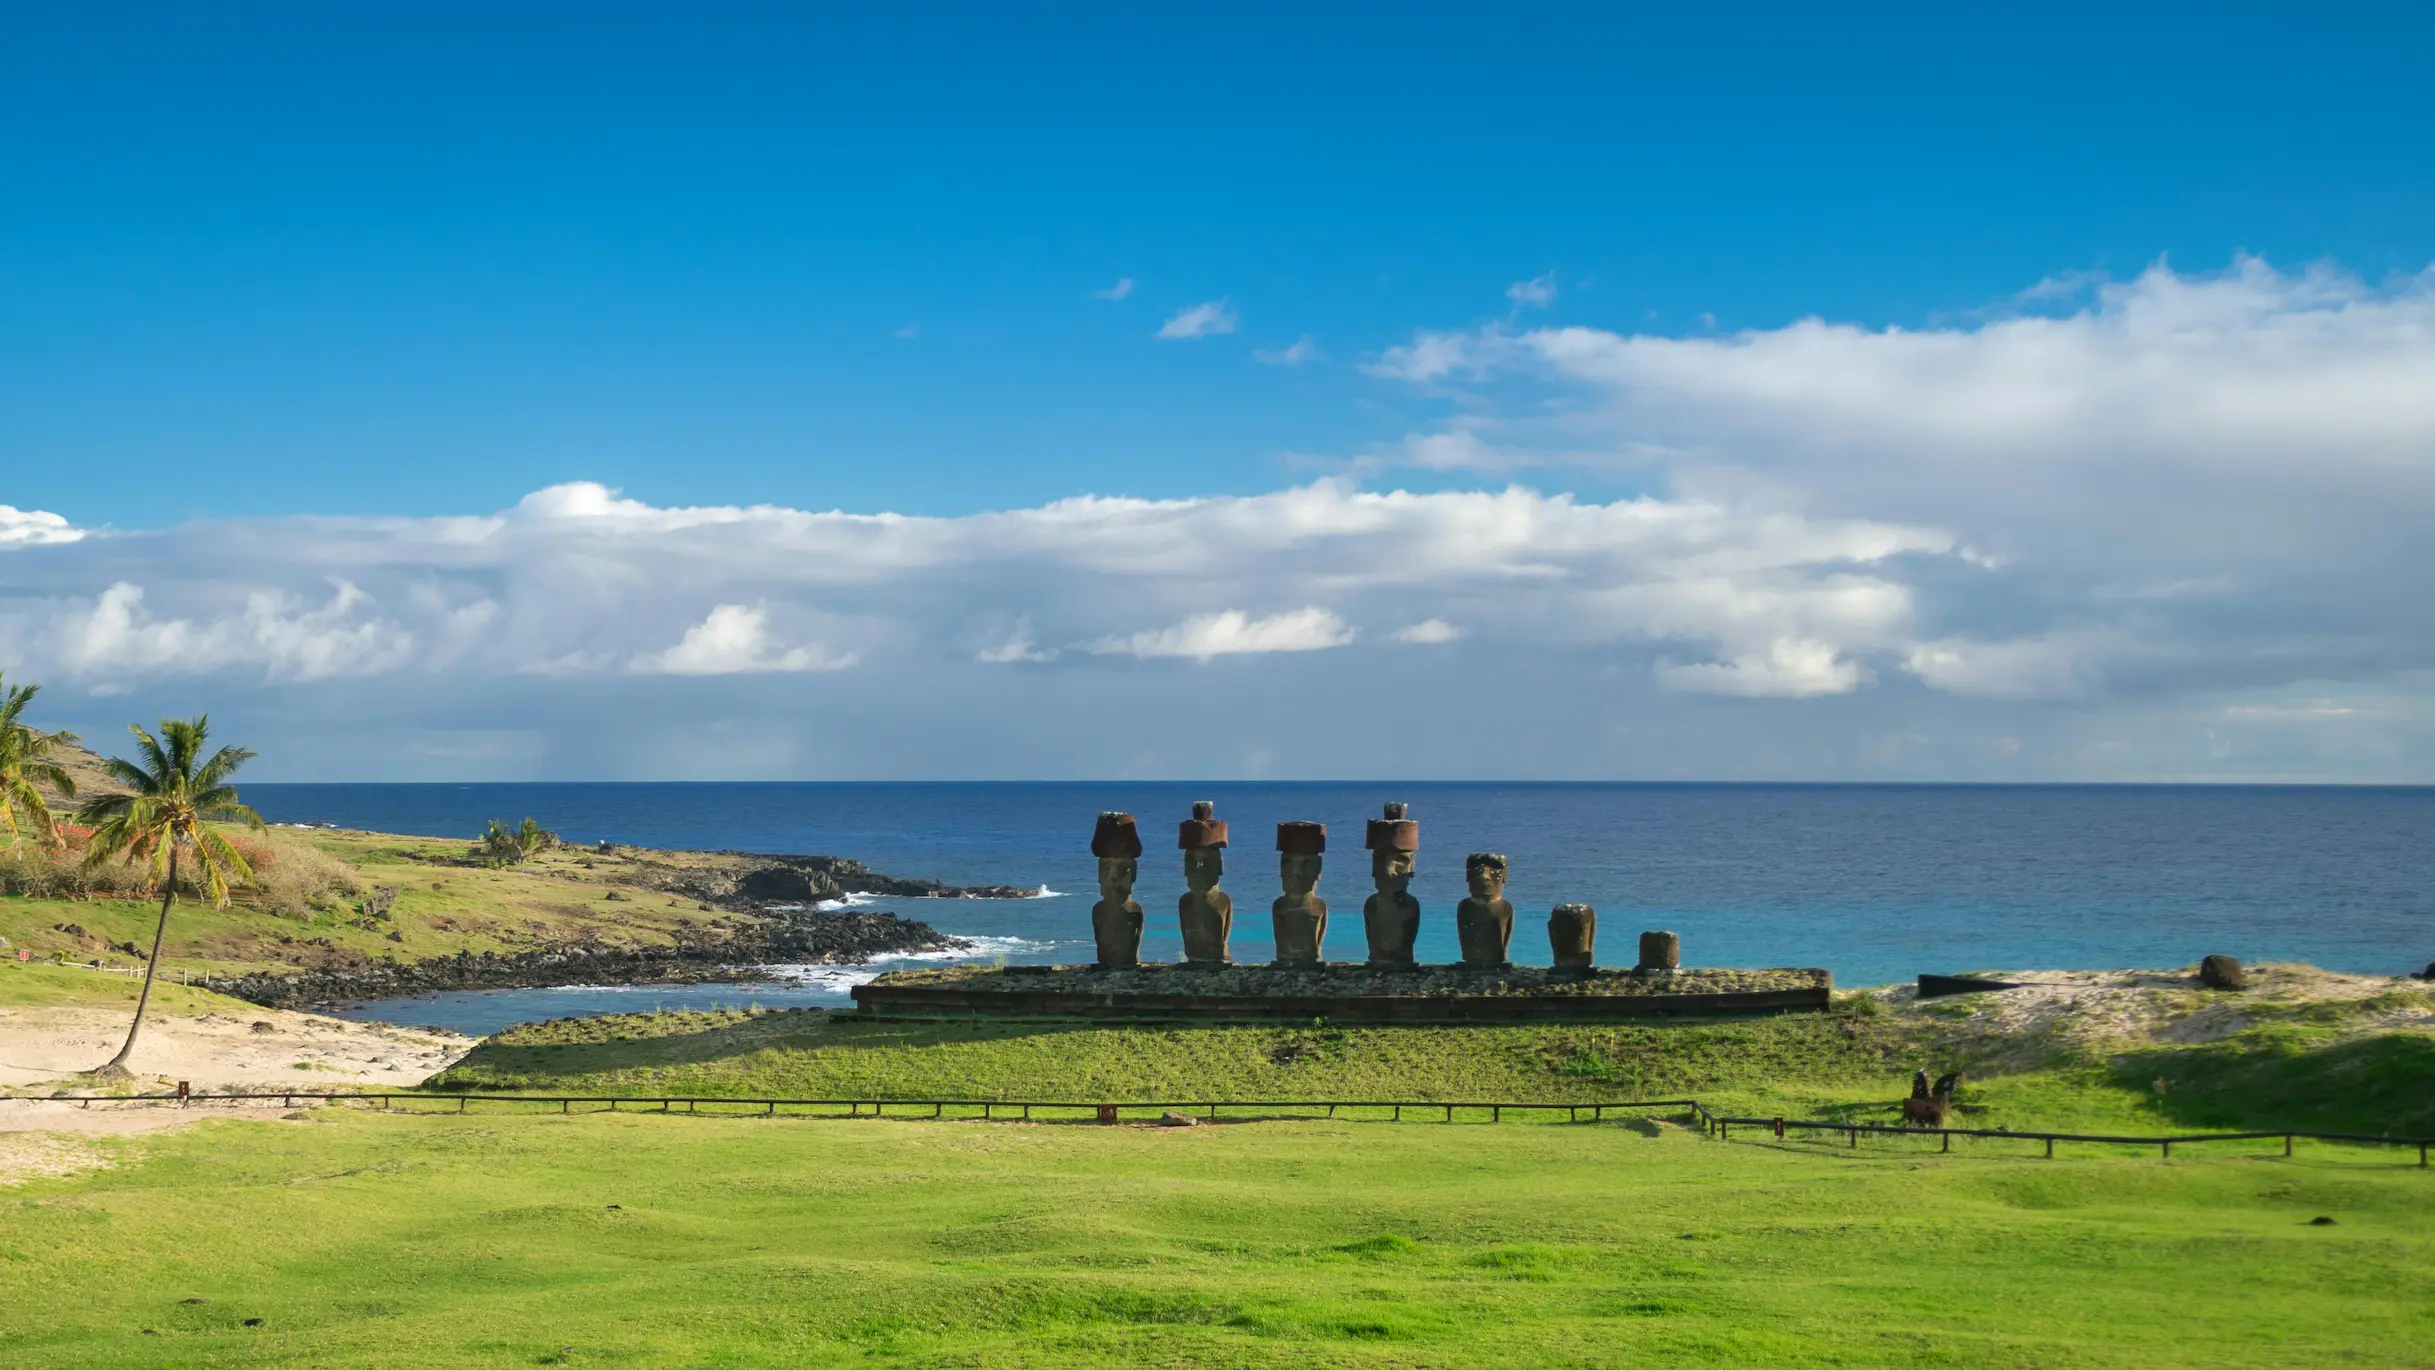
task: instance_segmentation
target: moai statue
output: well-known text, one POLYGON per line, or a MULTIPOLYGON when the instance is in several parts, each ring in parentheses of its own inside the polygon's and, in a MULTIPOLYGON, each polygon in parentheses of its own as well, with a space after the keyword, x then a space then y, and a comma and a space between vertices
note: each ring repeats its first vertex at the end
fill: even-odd
POLYGON ((1563 903, 1555 906, 1550 915, 1548 930, 1554 967, 1560 971, 1586 972, 1593 968, 1596 919, 1594 907, 1581 903, 1563 903))
POLYGON ((1391 802, 1384 805, 1384 818, 1368 820, 1366 845, 1370 852, 1375 893, 1365 901, 1363 913, 1371 966, 1412 966, 1420 915, 1419 902, 1407 892, 1415 870, 1418 835, 1417 822, 1406 817, 1406 804, 1391 802))
POLYGON ((1223 872, 1223 850, 1227 844, 1227 822, 1213 818, 1214 804, 1205 801, 1193 803, 1193 818, 1179 823, 1179 847, 1183 852, 1188 891, 1179 900, 1179 921, 1187 964, 1220 965, 1230 962, 1228 947, 1233 909, 1230 896, 1218 888, 1223 872))
POLYGON ((1644 931, 1639 938, 1639 957, 1636 969, 1643 972, 1654 971, 1673 971, 1680 966, 1680 939, 1676 933, 1669 931, 1644 931))
POLYGON ((1462 962, 1466 967, 1501 968, 1509 966, 1508 950, 1514 919, 1513 905, 1502 896, 1508 873, 1508 859, 1499 853, 1471 853, 1466 859, 1466 881, 1470 894, 1458 904, 1456 922, 1462 962))
POLYGON ((1091 916, 1099 970, 1137 967, 1145 914, 1139 904, 1130 898, 1137 876, 1142 845, 1133 814, 1118 812, 1100 813, 1090 847, 1098 862, 1101 899, 1092 907, 1091 916))
POLYGON ((1277 844, 1283 895, 1271 904, 1277 966, 1315 966, 1321 963, 1328 911, 1326 903, 1314 894, 1321 873, 1326 842, 1326 825, 1317 822, 1291 821, 1278 823, 1277 844))

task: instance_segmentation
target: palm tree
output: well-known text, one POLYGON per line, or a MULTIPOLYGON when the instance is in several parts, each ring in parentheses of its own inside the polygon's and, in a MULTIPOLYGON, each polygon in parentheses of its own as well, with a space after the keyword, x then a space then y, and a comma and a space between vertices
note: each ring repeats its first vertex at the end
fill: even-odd
POLYGON ((5 825, 13 848, 21 846, 24 828, 31 828, 40 841, 56 841, 56 826, 46 801, 35 782, 47 783, 65 797, 75 796, 74 779, 52 758, 59 749, 78 740, 73 733, 37 734, 20 719, 41 687, 33 685, 9 687, 0 678, 0 825, 5 825))
POLYGON ((197 868, 196 881, 218 909, 226 906, 232 875, 238 883, 253 878, 246 859, 209 823, 235 820, 261 830, 263 821, 226 782, 255 752, 227 746, 203 758, 209 720, 203 715, 193 720, 162 720, 159 741, 136 724, 128 727, 139 742, 143 765, 112 758, 106 764, 109 775, 132 792, 96 798, 81 808, 78 819, 95 827, 85 859, 89 867, 123 855, 146 860, 162 892, 161 911, 134 1021, 122 1049, 92 1075, 125 1077, 156 975, 170 909, 175 901, 180 857, 189 856, 197 868))

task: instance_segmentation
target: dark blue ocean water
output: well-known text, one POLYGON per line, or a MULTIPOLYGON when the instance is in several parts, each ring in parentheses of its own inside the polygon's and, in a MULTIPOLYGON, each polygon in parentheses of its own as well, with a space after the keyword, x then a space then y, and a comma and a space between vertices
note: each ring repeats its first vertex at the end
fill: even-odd
MULTIPOLYGON (((2435 787, 1997 787, 1638 784, 1100 783, 337 785, 248 785, 243 793, 268 819, 470 839, 488 819, 534 817, 572 840, 855 856, 888 873, 958 882, 1047 886, 1064 897, 1017 901, 879 900, 872 904, 988 941, 989 954, 1017 961, 1087 961, 1095 866, 1087 845, 1097 811, 1136 812, 1149 846, 1136 896, 1150 914, 1149 957, 1175 959, 1174 898, 1184 888, 1170 825, 1206 798, 1234 825, 1226 886, 1237 900, 1237 959, 1267 959, 1266 903, 1278 893, 1272 827, 1280 819, 1316 819, 1330 824, 1330 867, 1320 891, 1335 909, 1327 951, 1334 960, 1362 957, 1360 905, 1370 888, 1360 826, 1386 800, 1405 800, 1421 823, 1422 960, 1455 959, 1452 919, 1466 851, 1500 851, 1511 857, 1516 961, 1546 962, 1545 911, 1556 902, 1585 901, 1598 908, 1601 960, 1628 962, 1639 930, 1668 927, 1682 934, 1686 964, 1828 967, 1845 986, 1904 980, 1924 971, 2186 965, 2209 951, 2382 974, 2422 968, 2435 953, 2435 787)), ((713 1001, 842 1002, 842 976, 797 993, 647 990, 539 992, 471 1014, 464 1023, 713 1001)), ((420 1023, 448 1019, 402 1007, 375 1011, 420 1023)))

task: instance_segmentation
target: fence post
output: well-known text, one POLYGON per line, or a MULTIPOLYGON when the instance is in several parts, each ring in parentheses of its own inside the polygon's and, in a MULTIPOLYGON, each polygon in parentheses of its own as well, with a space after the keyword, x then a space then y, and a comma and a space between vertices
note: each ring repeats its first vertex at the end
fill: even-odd
POLYGON ((1501 1106, 1492 1106, 1492 1122, 1501 1122, 1501 1106))
POLYGON ((1401 1104, 1397 1104, 1393 1106, 1393 1121, 1400 1121, 1401 1104))
POLYGON ((1451 1124, 1452 1105, 1446 1105, 1444 1111, 1444 1122, 1451 1124))
POLYGON ((1951 1133, 1948 1131, 1944 1131, 1941 1136, 1942 1144, 1940 1150, 1945 1153, 1949 1153, 1950 1149, 1951 1133))
POLYGON ((2293 1136, 2287 1133, 2284 1139, 2284 1155, 2287 1159, 2293 1155, 2293 1136))
POLYGON ((2054 1140, 2051 1136, 2045 1139, 2045 1157, 2049 1159, 2053 1158, 2054 1152, 2054 1140))
POLYGON ((470 1096, 461 1095, 459 1113, 464 1113, 470 1096))
POLYGON ((1849 1144, 1851 1149, 1856 1149, 1858 1144, 1859 1130, 1856 1126, 1849 1130, 1849 1144))
POLYGON ((2160 1143, 2162 1159, 2170 1159, 2172 1142, 2167 1140, 2160 1143))

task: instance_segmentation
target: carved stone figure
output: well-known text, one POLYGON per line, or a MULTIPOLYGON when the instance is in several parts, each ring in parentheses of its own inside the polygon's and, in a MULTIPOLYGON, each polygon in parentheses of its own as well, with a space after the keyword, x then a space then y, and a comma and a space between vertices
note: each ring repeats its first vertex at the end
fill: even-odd
POLYGON ((1384 818, 1368 820, 1366 846, 1370 852, 1375 893, 1365 901, 1363 910, 1369 964, 1381 966, 1409 966, 1414 964, 1414 947, 1420 919, 1420 904, 1407 890, 1415 871, 1418 840, 1417 822, 1406 817, 1406 804, 1391 801, 1384 806, 1384 818))
POLYGON ((1560 970, 1587 971, 1595 965, 1594 951, 1596 918, 1593 906, 1580 903, 1563 903, 1555 906, 1551 912, 1548 928, 1554 967, 1560 970))
POLYGON ((1187 964, 1218 965, 1230 962, 1228 947, 1233 909, 1231 897, 1218 887, 1223 873, 1223 852, 1227 842, 1227 823, 1213 818, 1214 804, 1205 801, 1193 803, 1193 818, 1179 823, 1179 847, 1183 852, 1188 891, 1179 899, 1179 923, 1187 964))
POLYGON ((1680 967, 1680 939, 1676 933, 1669 931, 1646 931, 1639 936, 1639 956, 1636 969, 1640 971, 1671 971, 1680 967))
POLYGON ((1283 895, 1272 903, 1273 932, 1277 965, 1318 965, 1321 961, 1329 907, 1314 892, 1322 871, 1326 834, 1325 825, 1316 822, 1290 821, 1278 824, 1277 839, 1283 895))
POLYGON ((1466 859, 1466 881, 1470 894, 1458 904, 1456 917, 1462 964, 1473 967, 1502 968, 1509 966, 1508 950, 1514 919, 1513 905, 1502 897, 1508 873, 1508 859, 1499 853, 1471 853, 1466 859))
POLYGON ((1130 896, 1135 883, 1142 846, 1133 814, 1105 811, 1099 815, 1091 846, 1098 860, 1101 897, 1090 911, 1099 969, 1117 969, 1137 966, 1145 912, 1130 896))

